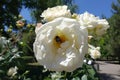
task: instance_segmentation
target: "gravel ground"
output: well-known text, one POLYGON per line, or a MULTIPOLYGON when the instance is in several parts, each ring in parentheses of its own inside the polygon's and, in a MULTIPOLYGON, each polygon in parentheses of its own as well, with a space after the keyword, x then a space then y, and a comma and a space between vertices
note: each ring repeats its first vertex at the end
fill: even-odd
POLYGON ((114 64, 110 62, 106 61, 98 61, 95 63, 99 64, 99 67, 97 67, 97 70, 100 77, 100 80, 120 80, 120 64, 114 64))

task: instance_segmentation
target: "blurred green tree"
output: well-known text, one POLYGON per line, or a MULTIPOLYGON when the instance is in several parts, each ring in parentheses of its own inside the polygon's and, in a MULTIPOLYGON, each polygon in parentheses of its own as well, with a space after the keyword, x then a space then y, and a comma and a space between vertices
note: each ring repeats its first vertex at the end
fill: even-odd
MULTIPOLYGON (((107 31, 106 34, 99 39, 97 38, 98 39, 94 38, 91 40, 93 40, 92 43, 93 44, 96 46, 100 46, 101 47, 100 51, 101 50, 100 52, 102 53, 102 57, 108 58, 106 57, 112 57, 112 59, 114 59, 118 58, 120 63, 120 52, 119 54, 120 50, 120 35, 119 37, 120 33, 120 0, 117 0, 117 3, 112 3, 111 7, 112 5, 112 9, 113 15, 109 18, 107 19, 110 25, 110 27, 107 31)), ((105 17, 103 16, 103 18, 107 18, 105 17)))
POLYGON ((21 11, 22 5, 22 0, 0 0, 0 29, 3 33, 4 35, 5 33, 4 29, 6 25, 7 26, 9 27, 12 23, 12 25, 15 25, 15 18, 14 20, 15 16, 17 17, 18 16, 20 11, 21 11))
MULTIPOLYGON (((8 34, 5 30, 4 32, 6 26, 7 28, 12 27, 12 29, 17 29, 19 31, 18 27, 16 26, 16 22, 19 20, 20 16, 19 14, 21 10, 23 7, 27 8, 31 10, 32 16, 34 18, 34 22, 40 22, 41 20, 40 15, 43 11, 49 7, 52 7, 58 5, 69 5, 69 7, 74 13, 75 11, 75 6, 73 6, 73 0, 0 0, 0 16, 1 14, 0 19, 0 35, 2 35, 3 37, 3 35, 8 37, 9 36, 10 38, 9 34, 9 32, 8 34)), ((30 38, 32 35, 33 37, 34 31, 34 30, 31 32, 28 33, 29 32, 23 30, 22 34, 23 33, 24 34, 22 38, 22 41, 32 48, 32 44, 34 40, 33 39, 35 38, 30 38), (33 34, 28 34, 32 32, 33 34), (28 38, 25 37, 27 36, 28 38)), ((32 54, 26 45, 26 47, 22 47, 22 48, 25 53, 29 53, 29 51, 32 55, 33 53, 32 54)), ((29 23, 27 22, 26 21, 24 26, 25 26, 29 23)), ((22 19, 24 19, 23 17, 22 19)))
POLYGON ((120 64, 120 0, 117 0, 117 1, 116 5, 114 2, 112 5, 112 10, 113 14, 111 18, 109 18, 109 22, 111 27, 110 28, 108 34, 110 38, 109 41, 110 46, 111 44, 111 48, 109 49, 112 53, 114 55, 117 57, 118 57, 119 61, 120 64))
MULTIPOLYGON (((47 9, 48 7, 52 7, 58 5, 68 5, 74 13, 75 9, 76 6, 73 6, 73 0, 0 0, 0 16, 1 14, 0 19, 0 31, 3 33, 1 33, 2 35, 6 34, 5 31, 4 32, 5 26, 8 27, 11 25, 12 25, 12 27, 16 29, 17 28, 16 25, 16 21, 19 16, 19 14, 23 6, 26 8, 30 9, 33 17, 36 22, 40 22, 41 18, 40 19, 40 14, 41 14, 43 10, 47 9)), ((8 35, 4 35, 6 36, 8 35)))

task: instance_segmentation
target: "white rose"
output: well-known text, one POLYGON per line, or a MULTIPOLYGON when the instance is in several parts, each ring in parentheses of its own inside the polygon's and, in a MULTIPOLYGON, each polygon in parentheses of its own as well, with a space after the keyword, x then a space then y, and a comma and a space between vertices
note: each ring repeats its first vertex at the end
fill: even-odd
POLYGON ((109 25, 106 19, 101 19, 98 17, 94 16, 94 15, 87 12, 85 12, 85 13, 78 16, 77 15, 77 20, 78 20, 81 26, 83 26, 87 27, 88 31, 88 34, 91 35, 101 35, 105 33, 105 32, 109 27, 109 25))
POLYGON ((17 74, 17 70, 18 70, 17 66, 13 67, 12 67, 8 70, 7 75, 10 76, 15 76, 13 75, 17 74))
POLYGON ((0 47, 3 48, 4 48, 7 43, 7 41, 6 37, 0 37, 0 47))
POLYGON ((0 61, 4 60, 4 59, 1 55, 0 57, 0 61))
POLYGON ((56 73, 51 73, 51 79, 54 80, 61 80, 59 79, 63 77, 61 74, 61 72, 54 72, 56 73))
POLYGON ((91 65, 93 62, 92 60, 89 60, 87 64, 91 65))
POLYGON ((110 26, 109 25, 109 24, 106 19, 101 19, 97 21, 99 22, 98 23, 95 27, 95 34, 98 35, 103 35, 110 26))
POLYGON ((43 17, 45 21, 50 21, 56 18, 61 17, 71 17, 71 15, 70 10, 67 10, 67 6, 65 5, 63 6, 58 6, 50 8, 49 8, 42 13, 41 16, 42 17, 43 17))
POLYGON ((91 45, 89 45, 89 53, 91 57, 91 58, 95 59, 100 58, 101 54, 100 51, 100 47, 95 47, 91 45))
POLYGON ((47 69, 51 70, 52 71, 65 71, 70 72, 76 69, 77 68, 81 67, 83 63, 84 55, 87 53, 88 49, 88 45, 87 41, 88 35, 87 30, 85 28, 81 28, 78 22, 74 19, 65 18, 61 17, 62 18, 58 18, 52 21, 42 25, 36 32, 36 38, 33 47, 34 47, 33 51, 34 49, 35 56, 38 62, 42 65, 47 69))

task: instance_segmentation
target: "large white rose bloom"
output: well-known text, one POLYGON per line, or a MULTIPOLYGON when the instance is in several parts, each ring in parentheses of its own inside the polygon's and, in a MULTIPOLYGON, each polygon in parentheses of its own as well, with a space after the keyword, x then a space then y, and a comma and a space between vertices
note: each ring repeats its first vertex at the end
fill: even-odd
POLYGON ((68 10, 66 5, 62 6, 58 6, 50 8, 49 7, 46 11, 45 9, 41 15, 41 17, 43 17, 45 21, 50 21, 56 18, 61 17, 71 17, 71 15, 70 10, 68 10))
POLYGON ((77 16, 77 20, 78 20, 81 26, 83 26, 87 27, 88 31, 88 34, 91 35, 103 35, 109 27, 109 24, 106 19, 101 19, 98 17, 94 16, 94 15, 87 12, 84 13, 77 16))
POLYGON ((42 25, 36 32, 36 38, 34 44, 33 44, 35 56, 38 62, 42 65, 47 69, 51 71, 64 71, 69 72, 73 71, 78 68, 82 66, 84 58, 84 56, 88 51, 88 44, 87 42, 88 38, 88 34, 86 28, 82 27, 80 27, 79 22, 78 22, 74 19, 66 18, 63 17, 55 19, 52 21, 42 25))
POLYGON ((100 51, 100 47, 95 47, 91 45, 89 45, 89 53, 91 57, 91 58, 95 59, 100 58, 101 54, 100 51))

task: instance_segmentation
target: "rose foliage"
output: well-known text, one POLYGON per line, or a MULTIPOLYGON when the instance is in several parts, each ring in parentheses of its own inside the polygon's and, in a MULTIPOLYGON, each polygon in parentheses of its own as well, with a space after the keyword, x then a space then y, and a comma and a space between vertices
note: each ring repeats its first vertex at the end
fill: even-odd
POLYGON ((91 39, 94 38, 100 38, 106 31, 109 27, 109 25, 106 19, 101 19, 92 14, 86 12, 82 14, 71 13, 71 12, 66 5, 62 5, 64 6, 57 6, 50 8, 47 9, 39 16, 42 17, 41 23, 37 23, 37 25, 33 24, 28 24, 22 17, 18 18, 16 18, 16 25, 14 26, 18 27, 18 30, 16 31, 12 29, 12 26, 7 30, 9 37, 7 38, 1 35, 0 38, 0 80, 99 80, 99 78, 97 75, 96 69, 92 65, 94 60, 101 57, 100 48, 99 46, 93 46, 91 43, 91 39))

